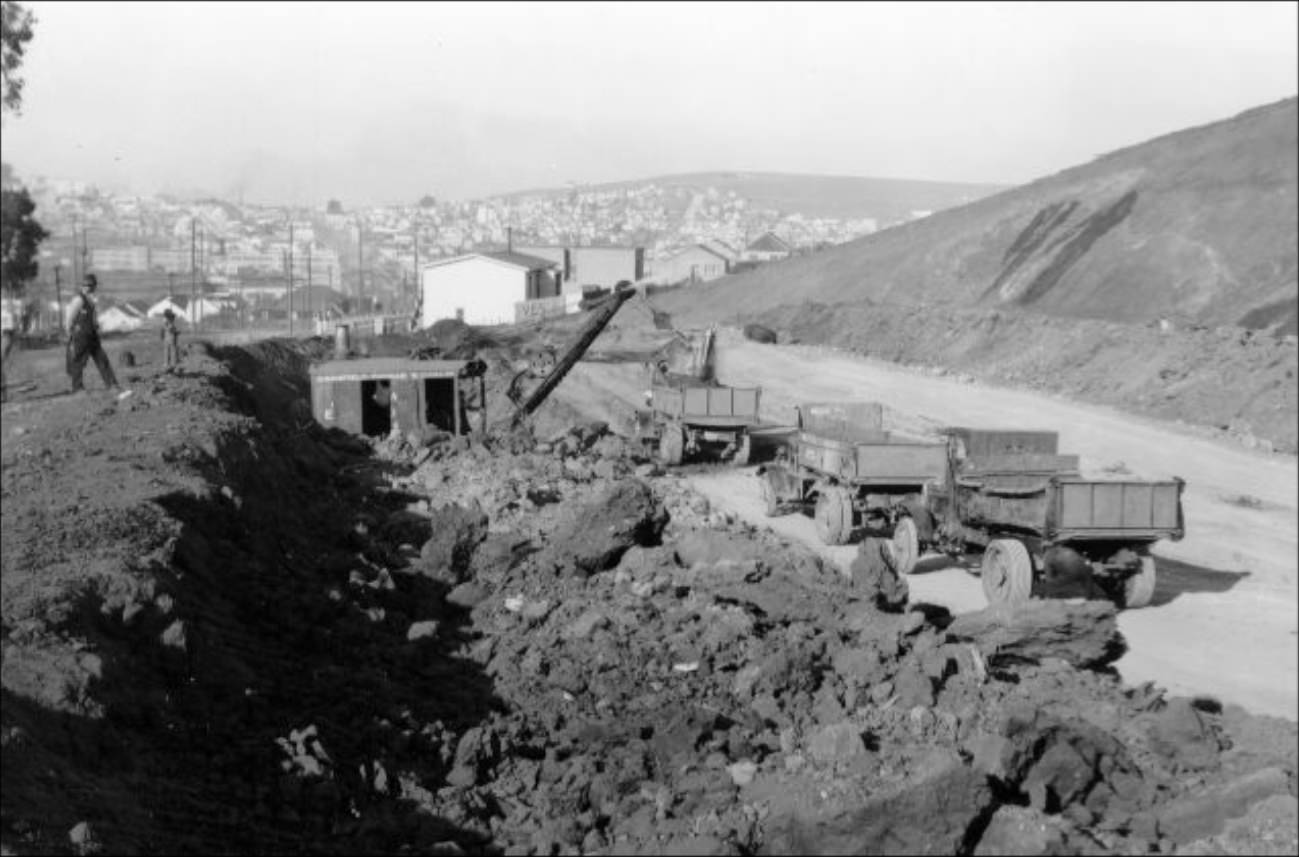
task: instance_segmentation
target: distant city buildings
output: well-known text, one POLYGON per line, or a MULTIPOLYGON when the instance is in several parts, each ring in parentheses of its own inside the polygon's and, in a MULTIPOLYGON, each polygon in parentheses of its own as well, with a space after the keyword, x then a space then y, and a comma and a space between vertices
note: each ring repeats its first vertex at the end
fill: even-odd
POLYGON ((53 236, 42 246, 42 282, 50 282, 57 267, 66 285, 88 269, 103 272, 134 296, 158 298, 164 294, 221 288, 247 296, 284 296, 289 288, 324 287, 391 311, 413 313, 421 297, 428 299, 428 273, 449 261, 479 260, 456 272, 501 262, 491 255, 509 250, 541 260, 557 294, 579 294, 584 287, 608 288, 620 281, 703 282, 744 266, 759 264, 859 238, 880 228, 874 218, 838 219, 767 210, 732 192, 713 188, 665 187, 653 182, 619 188, 587 188, 467 201, 429 201, 424 205, 370 207, 330 212, 288 206, 236 205, 218 200, 182 201, 171 198, 106 193, 82 182, 38 179, 27 184, 37 204, 37 217, 53 236))

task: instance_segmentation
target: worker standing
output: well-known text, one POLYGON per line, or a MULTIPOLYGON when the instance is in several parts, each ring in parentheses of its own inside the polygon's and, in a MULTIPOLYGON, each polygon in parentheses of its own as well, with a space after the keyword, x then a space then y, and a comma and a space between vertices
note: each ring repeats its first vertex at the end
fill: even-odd
POLYGON ((179 330, 174 311, 168 307, 163 313, 164 321, 161 332, 161 337, 163 342, 164 360, 164 370, 172 374, 178 366, 179 360, 179 330))
POLYGON ((116 390, 120 388, 109 360, 102 346, 97 311, 97 276, 89 272, 84 278, 81 288, 69 307, 69 336, 67 346, 67 371, 71 380, 72 392, 84 391, 82 377, 87 359, 93 359, 106 387, 116 390))
POLYGON ((4 367, 17 340, 19 323, 14 299, 4 298, 0 303, 0 401, 7 401, 7 382, 4 372, 4 367))

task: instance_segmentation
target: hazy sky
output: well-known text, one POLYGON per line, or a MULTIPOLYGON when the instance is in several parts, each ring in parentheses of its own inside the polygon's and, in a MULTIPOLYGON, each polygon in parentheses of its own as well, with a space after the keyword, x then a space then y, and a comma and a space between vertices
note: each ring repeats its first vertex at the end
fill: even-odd
POLYGON ((247 201, 368 203, 412 202, 425 192, 444 198, 707 170, 763 171, 1003 183, 1022 183, 1160 134, 1224 118, 1299 93, 1299 5, 1295 3, 809 3, 369 3, 26 2, 38 18, 22 72, 27 81, 23 114, 4 119, 3 156, 21 176, 68 177, 144 191, 199 189, 247 201))

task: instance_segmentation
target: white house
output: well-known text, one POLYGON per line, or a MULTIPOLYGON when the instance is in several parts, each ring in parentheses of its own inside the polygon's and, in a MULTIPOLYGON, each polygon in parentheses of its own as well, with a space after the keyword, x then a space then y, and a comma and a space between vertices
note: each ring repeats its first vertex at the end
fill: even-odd
POLYGON ((443 318, 459 318, 467 323, 484 325, 514 322, 516 302, 560 295, 559 266, 553 261, 521 253, 501 251, 466 254, 421 265, 419 325, 426 328, 443 318))
POLYGON ((144 319, 129 311, 124 306, 115 304, 101 310, 97 313, 100 329, 104 332, 128 332, 138 329, 144 325, 144 319))
POLYGON ((695 283, 716 279, 728 273, 731 268, 731 260, 717 250, 703 244, 693 244, 666 258, 654 262, 651 280, 656 283, 665 284, 684 282, 695 283))
POLYGON ((148 310, 148 316, 152 318, 161 318, 169 307, 177 317, 192 324, 196 322, 219 315, 226 307, 223 302, 206 297, 199 297, 192 300, 187 296, 179 295, 164 298, 153 304, 148 310))

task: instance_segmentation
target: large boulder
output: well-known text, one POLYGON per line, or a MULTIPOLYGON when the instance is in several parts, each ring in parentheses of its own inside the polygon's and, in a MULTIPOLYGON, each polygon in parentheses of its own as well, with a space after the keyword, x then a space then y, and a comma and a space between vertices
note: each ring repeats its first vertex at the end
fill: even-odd
POLYGON ((994 798, 985 775, 954 761, 922 777, 851 807, 833 807, 811 816, 794 812, 770 820, 767 827, 770 832, 759 853, 772 855, 795 854, 883 854, 928 855, 961 853, 967 832, 978 817, 987 811, 994 798))
POLYGON ((1103 814, 1114 805, 1131 814, 1145 805, 1149 792, 1140 772, 1119 740, 1082 719, 1060 720, 1026 702, 1007 709, 993 726, 992 732, 974 736, 968 747, 974 768, 998 780, 1005 791, 1025 797, 1032 808, 1047 812, 1059 812, 1077 804, 1096 814, 1103 814))
POLYGON ((978 611, 957 616, 945 630, 949 642, 975 644, 990 663, 1038 662, 1046 658, 1056 658, 1081 668, 1104 666, 1117 660, 1126 651, 1126 644, 1117 628, 1116 609, 1112 603, 1100 601, 1072 602, 1034 599, 1020 604, 997 604, 978 611))
POLYGON ((419 564, 422 570, 431 576, 444 580, 453 585, 462 581, 468 572, 475 548, 483 541, 487 534, 488 517, 475 502, 469 508, 452 503, 431 513, 429 525, 432 534, 421 549, 419 564))
POLYGON ((598 491, 585 503, 575 504, 565 512, 538 559, 539 567, 565 572, 589 575, 614 567, 632 545, 652 545, 657 543, 668 517, 647 483, 637 479, 626 479, 614 482, 598 491))
POLYGON ((867 536, 859 545, 858 552, 851 565, 850 570, 853 588, 862 596, 881 610, 896 612, 905 608, 909 597, 909 587, 904 578, 897 573, 892 560, 888 541, 880 538, 867 536))

